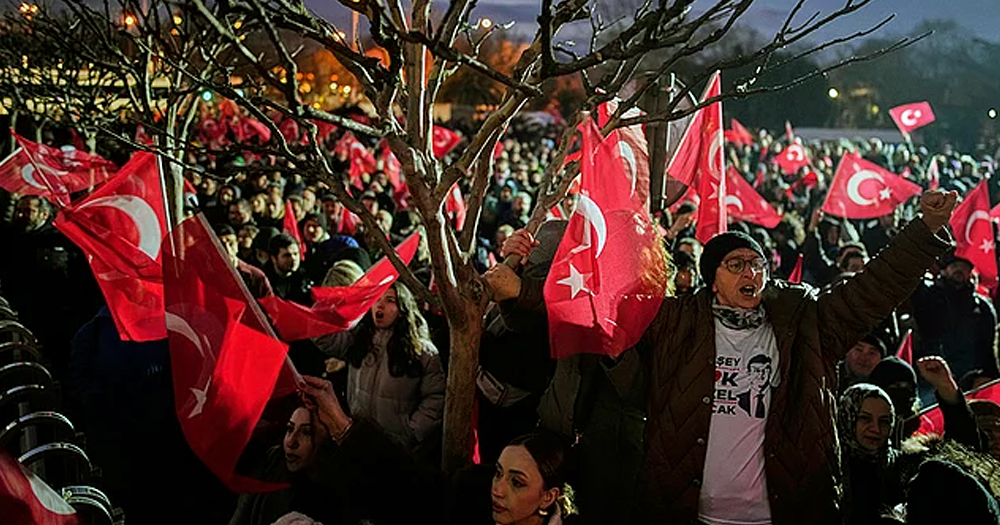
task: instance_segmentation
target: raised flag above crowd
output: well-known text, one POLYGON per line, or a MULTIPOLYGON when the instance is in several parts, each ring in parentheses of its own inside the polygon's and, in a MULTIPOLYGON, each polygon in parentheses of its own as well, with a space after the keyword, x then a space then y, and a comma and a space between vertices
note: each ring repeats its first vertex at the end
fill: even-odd
POLYGON ((835 216, 854 219, 864 219, 880 217, 892 213, 898 206, 909 198, 920 194, 922 190, 919 186, 864 159, 853 153, 847 152, 842 158, 823 204, 823 211, 835 216))

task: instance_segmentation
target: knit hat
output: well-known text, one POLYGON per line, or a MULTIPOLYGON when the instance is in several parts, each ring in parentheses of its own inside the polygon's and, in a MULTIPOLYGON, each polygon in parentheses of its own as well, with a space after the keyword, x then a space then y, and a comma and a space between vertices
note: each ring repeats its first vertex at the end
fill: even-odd
POLYGON ((715 236, 705 244, 701 255, 699 267, 702 278, 709 289, 713 286, 717 269, 727 255, 734 250, 744 248, 752 250, 766 260, 767 259, 762 248, 753 238, 746 234, 738 232, 727 232, 715 236))
POLYGON ((906 382, 913 385, 917 385, 917 377, 912 367, 905 361, 895 356, 890 356, 881 360, 873 369, 869 377, 869 382, 878 386, 885 388, 893 384, 901 382, 906 382))

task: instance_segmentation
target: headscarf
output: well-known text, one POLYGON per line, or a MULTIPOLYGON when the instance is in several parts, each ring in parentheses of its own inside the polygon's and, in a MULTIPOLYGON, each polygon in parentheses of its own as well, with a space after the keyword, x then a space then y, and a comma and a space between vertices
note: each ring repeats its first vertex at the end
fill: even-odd
POLYGON ((837 428, 841 445, 845 448, 847 453, 853 456, 873 460, 881 463, 888 459, 889 449, 888 443, 881 449, 877 451, 871 451, 865 448, 858 442, 856 434, 857 424, 862 404, 866 399, 875 398, 883 400, 890 407, 891 424, 895 426, 895 415, 893 409, 893 404, 887 393, 877 386, 866 383, 859 383, 848 388, 841 397, 838 406, 837 428))

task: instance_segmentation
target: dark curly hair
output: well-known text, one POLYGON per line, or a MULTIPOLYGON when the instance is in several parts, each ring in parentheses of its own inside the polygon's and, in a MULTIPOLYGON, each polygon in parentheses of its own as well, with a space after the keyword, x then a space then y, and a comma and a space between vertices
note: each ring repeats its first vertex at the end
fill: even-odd
MULTIPOLYGON (((406 286, 397 280, 390 288, 396 292, 399 315, 391 327, 391 333, 387 346, 389 373, 394 377, 419 377, 423 371, 420 359, 425 347, 430 344, 430 337, 427 323, 420 312, 415 298, 406 286)), ((372 349, 376 329, 371 309, 358 324, 353 344, 347 354, 347 361, 356 368, 360 368, 364 359, 372 349)))

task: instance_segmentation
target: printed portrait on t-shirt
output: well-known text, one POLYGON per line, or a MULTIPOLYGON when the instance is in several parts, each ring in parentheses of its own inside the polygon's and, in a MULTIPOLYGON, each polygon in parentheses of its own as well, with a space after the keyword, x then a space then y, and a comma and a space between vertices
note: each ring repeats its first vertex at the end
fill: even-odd
POLYGON ((766 397, 768 393, 772 373, 771 358, 763 354, 756 354, 748 362, 746 368, 746 377, 750 389, 738 395, 738 406, 751 417, 759 419, 765 419, 768 404, 766 397))

